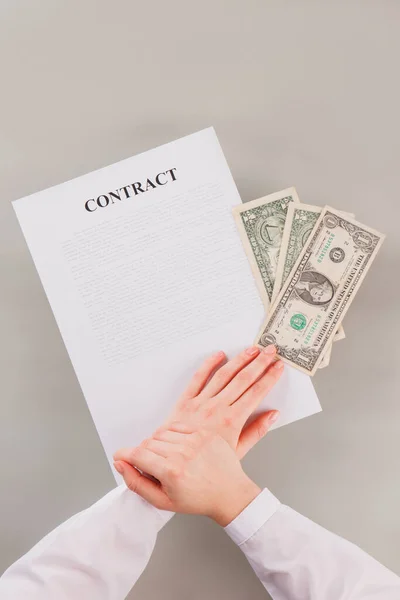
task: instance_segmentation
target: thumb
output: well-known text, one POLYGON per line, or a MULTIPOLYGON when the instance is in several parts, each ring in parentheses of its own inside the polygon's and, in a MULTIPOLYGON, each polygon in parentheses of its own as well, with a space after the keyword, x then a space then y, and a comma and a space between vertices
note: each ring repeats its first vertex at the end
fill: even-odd
POLYGON ((165 493, 161 489, 160 485, 147 477, 125 461, 119 460, 114 462, 114 467, 123 477, 126 485, 131 491, 137 494, 154 506, 163 510, 169 510, 169 500, 165 493))
POLYGON ((267 412, 266 412, 259 415, 249 424, 245 426, 240 434, 236 450, 236 453, 239 459, 242 459, 247 453, 260 439, 266 435, 273 423, 275 423, 279 416, 279 410, 272 410, 267 412))

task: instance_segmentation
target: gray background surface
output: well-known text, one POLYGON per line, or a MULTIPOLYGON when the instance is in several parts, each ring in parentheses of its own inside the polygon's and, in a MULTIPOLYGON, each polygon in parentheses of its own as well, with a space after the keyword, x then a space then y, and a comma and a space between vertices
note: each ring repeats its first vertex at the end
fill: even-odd
MULTIPOLYGON (((276 0, 130 1, 81 0, 1 1, 0 6, 0 167, 1 337, 0 568, 5 568, 65 518, 95 501, 113 486, 113 478, 11 205, 10 201, 214 124, 243 200, 249 200, 295 184, 303 202, 332 205, 355 213, 360 220, 387 233, 388 238, 345 322, 347 338, 335 346, 330 367, 317 374, 314 382, 325 412, 272 433, 246 458, 245 467, 260 485, 266 485, 286 503, 330 529, 354 541, 396 572, 400 572, 399 397, 399 288, 393 280, 399 264, 399 182, 400 146, 399 125, 400 87, 398 78, 400 3, 395 0, 276 0)), ((177 517, 161 533, 151 563, 130 596, 138 599, 265 598, 266 594, 239 551, 216 526, 202 518, 177 517)))

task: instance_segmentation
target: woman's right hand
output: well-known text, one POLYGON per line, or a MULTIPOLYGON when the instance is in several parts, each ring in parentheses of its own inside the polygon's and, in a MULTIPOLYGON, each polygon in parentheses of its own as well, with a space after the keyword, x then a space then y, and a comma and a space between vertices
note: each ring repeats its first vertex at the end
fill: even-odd
POLYGON ((225 354, 221 352, 208 358, 192 379, 166 423, 138 447, 119 450, 114 456, 115 467, 123 476, 128 487, 159 508, 181 512, 191 512, 208 515, 221 524, 229 522, 259 493, 259 489, 243 472, 239 460, 266 432, 279 415, 278 411, 268 411, 260 415, 249 425, 245 426, 249 417, 281 376, 284 364, 276 359, 275 347, 271 346, 262 351, 257 347, 249 348, 225 364, 225 354), (150 474, 156 481, 151 480, 142 473, 150 474))
POLYGON ((189 385, 178 401, 170 417, 163 427, 175 421, 189 423, 196 422, 203 428, 219 432, 228 442, 241 458, 263 437, 279 416, 279 411, 267 411, 259 415, 252 423, 244 427, 249 418, 282 375, 284 363, 277 359, 275 346, 271 345, 261 350, 256 346, 250 347, 226 363, 226 353, 220 352, 207 359, 193 377, 189 385))
POLYGON ((200 428, 219 432, 241 458, 263 437, 279 416, 279 410, 270 410, 260 414, 250 423, 246 425, 249 418, 282 375, 284 365, 282 361, 276 359, 276 350, 274 346, 269 346, 261 350, 256 345, 245 350, 227 363, 225 352, 219 352, 208 358, 194 375, 186 389, 180 397, 167 421, 153 434, 152 438, 162 440, 163 431, 176 421, 200 428))

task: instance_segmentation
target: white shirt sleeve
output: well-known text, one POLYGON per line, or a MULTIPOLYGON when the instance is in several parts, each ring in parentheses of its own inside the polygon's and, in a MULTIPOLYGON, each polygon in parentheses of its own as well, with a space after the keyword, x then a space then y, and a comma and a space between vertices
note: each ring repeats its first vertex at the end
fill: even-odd
POLYGON ((356 546, 324 529, 288 507, 281 504, 266 488, 236 519, 225 528, 226 532, 242 550, 262 583, 274 600, 400 600, 400 578, 372 558, 356 546))
POLYGON ((158 532, 174 514, 158 510, 122 485, 113 490, 92 506, 71 518, 45 537, 31 550, 8 569, 0 580, 0 599, 43 600, 123 600, 146 567, 154 547, 158 532))

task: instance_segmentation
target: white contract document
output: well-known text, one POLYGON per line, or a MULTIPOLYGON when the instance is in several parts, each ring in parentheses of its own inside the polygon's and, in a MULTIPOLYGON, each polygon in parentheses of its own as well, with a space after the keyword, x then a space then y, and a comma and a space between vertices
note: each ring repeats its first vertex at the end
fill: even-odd
MULTIPOLYGON (((194 372, 209 354, 222 349, 231 357, 253 342, 264 318, 264 311, 231 211, 241 200, 215 133, 210 128, 14 202, 15 210, 109 461, 118 448, 137 444, 162 423, 194 372)), ((276 408, 282 412, 277 427, 320 411, 321 407, 309 377, 287 366, 282 379, 264 401, 261 409, 276 408)))

